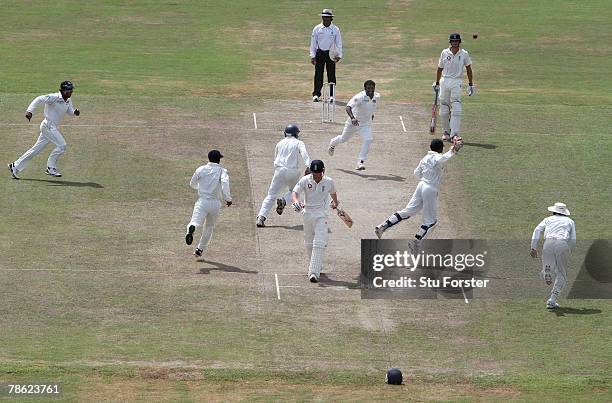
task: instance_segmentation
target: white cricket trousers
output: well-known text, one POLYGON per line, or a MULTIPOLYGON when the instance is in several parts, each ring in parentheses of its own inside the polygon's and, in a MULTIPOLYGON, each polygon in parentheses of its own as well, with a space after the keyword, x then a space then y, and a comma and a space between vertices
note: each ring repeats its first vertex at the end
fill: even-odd
POLYGON ((289 189, 282 195, 287 205, 292 203, 291 193, 294 187, 299 180, 303 172, 298 169, 291 169, 284 167, 277 167, 273 177, 266 197, 262 203, 258 216, 267 217, 277 197, 284 189, 289 189))
POLYGON ((66 150, 66 143, 64 138, 55 124, 44 119, 40 126, 40 134, 37 142, 14 163, 17 171, 22 171, 27 165, 30 159, 42 152, 49 142, 53 143, 55 146, 48 158, 47 167, 53 168, 57 168, 56 164, 58 159, 66 150))
POLYGON ((221 206, 220 200, 199 197, 195 204, 191 220, 187 227, 188 230, 191 225, 196 226, 196 228, 204 224, 202 235, 197 248, 204 251, 208 245, 212 236, 214 227, 218 218, 221 206))
POLYGON ((440 101, 440 118, 443 124, 444 131, 453 135, 459 135, 460 133, 462 110, 461 95, 462 83, 462 79, 452 78, 443 78, 440 82, 440 93, 439 97, 440 101))
POLYGON ((373 141, 372 128, 371 124, 365 125, 356 126, 351 123, 350 119, 348 119, 345 124, 342 134, 335 137, 330 141, 330 146, 335 146, 341 143, 347 142, 352 137, 356 134, 360 135, 362 139, 362 143, 359 154, 358 161, 366 161, 371 145, 373 141))
POLYGON ((406 218, 410 216, 413 216, 422 209, 422 219, 423 225, 429 226, 437 222, 438 200, 438 189, 422 181, 420 181, 410 200, 404 209, 397 212, 402 218, 406 218))
POLYGON ((542 265, 543 263, 542 275, 544 275, 544 270, 549 267, 551 275, 554 273, 555 279, 550 299, 554 303, 566 284, 568 263, 570 254, 570 246, 566 240, 556 239, 546 239, 543 246, 542 255, 542 265))
POLYGON ((328 216, 323 212, 305 212, 303 216, 304 222, 304 238, 309 264, 308 275, 314 274, 318 280, 322 266, 323 258, 323 254, 327 244, 329 236, 328 227, 328 216))

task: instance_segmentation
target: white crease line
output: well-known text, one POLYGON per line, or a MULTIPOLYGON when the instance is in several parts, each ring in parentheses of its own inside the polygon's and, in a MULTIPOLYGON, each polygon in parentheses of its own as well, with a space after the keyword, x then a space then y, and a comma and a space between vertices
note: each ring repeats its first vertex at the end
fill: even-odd
POLYGON ((321 287, 311 286, 291 285, 288 285, 284 286, 280 286, 283 288, 298 288, 319 289, 326 289, 345 290, 350 290, 348 287, 344 286, 327 286, 321 287))
POLYGON ((399 118, 403 129, 403 132, 407 132, 406 128, 404 124, 403 118, 400 114, 399 118))
POLYGON ((254 127, 256 129, 258 129, 257 122, 257 120, 256 113, 253 113, 253 117, 254 127))
POLYGON ((276 287, 277 295, 277 299, 279 300, 281 299, 280 294, 280 288, 279 283, 278 276, 279 275, 275 274, 276 287))
POLYGON ((466 304, 469 304, 469 300, 468 300, 464 290, 462 286, 461 288, 464 298, 466 304))

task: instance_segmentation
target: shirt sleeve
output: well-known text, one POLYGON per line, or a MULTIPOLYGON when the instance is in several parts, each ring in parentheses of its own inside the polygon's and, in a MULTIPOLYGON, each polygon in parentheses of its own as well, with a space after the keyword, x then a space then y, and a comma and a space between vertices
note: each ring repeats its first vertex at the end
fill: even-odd
POLYGON ((307 179, 307 177, 305 176, 297 182, 292 191, 296 193, 301 194, 305 186, 305 182, 307 179))
POLYGON ((221 178, 220 178, 222 190, 224 197, 225 201, 229 202, 233 200, 232 199, 230 191, 230 183, 228 171, 225 169, 223 169, 221 174, 221 178))
POLYGON ((533 232, 532 236, 531 245, 531 249, 537 249, 538 241, 539 241, 546 226, 545 220, 544 218, 536 227, 533 232))
POLYGON ((341 35, 340 29, 337 26, 336 28, 335 43, 338 54, 341 59, 343 56, 342 40, 341 35))
POLYGON ((452 148, 450 150, 440 156, 436 163, 438 165, 442 166, 446 164, 455 154, 453 153, 452 148))
POLYGON ((575 222, 572 220, 571 230, 570 235, 570 239, 569 241, 570 245, 572 248, 576 246, 577 241, 576 234, 575 222))
POLYGON ((199 175, 200 173, 198 168, 194 173, 190 181, 190 187, 196 190, 198 190, 198 185, 199 175))
POLYGON ((336 190, 334 181, 330 178, 330 188, 329 193, 331 194, 336 193, 336 190))
POLYGON ((50 94, 46 95, 42 95, 35 98, 31 103, 26 110, 28 112, 33 113, 36 109, 36 108, 42 104, 46 104, 54 102, 53 101, 53 94, 50 94))
POLYGON ((311 38, 310 49, 310 57, 313 58, 316 56, 317 45, 317 27, 319 26, 315 26, 312 32, 311 38))
POLYGON ((439 61, 438 64, 438 68, 444 68, 444 50, 443 50, 440 55, 439 61))
POLYGON ((348 107, 349 105, 352 109, 360 103, 360 94, 362 93, 357 93, 359 94, 354 95, 347 104, 348 107))
POLYGON ((67 112, 68 114, 74 116, 74 113, 75 109, 71 100, 70 98, 68 102, 68 107, 67 112))
POLYGON ((469 53, 466 50, 465 55, 464 62, 464 66, 470 66, 472 63, 469 53))
POLYGON ((308 167, 310 166, 311 160, 306 149, 305 145, 303 141, 300 141, 299 144, 299 151, 304 161, 306 167, 308 167))
POLYGON ((420 178, 422 178, 423 174, 423 166, 422 162, 419 162, 418 166, 416 167, 414 171, 414 175, 420 178))

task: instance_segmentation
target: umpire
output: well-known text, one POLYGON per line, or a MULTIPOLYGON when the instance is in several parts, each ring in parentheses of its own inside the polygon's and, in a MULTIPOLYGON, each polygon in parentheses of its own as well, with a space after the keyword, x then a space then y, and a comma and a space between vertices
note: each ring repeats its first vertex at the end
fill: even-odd
MULTIPOLYGON (((314 27, 311 38, 310 51, 311 64, 315 66, 313 102, 320 102, 321 92, 323 84, 323 74, 325 67, 327 70, 328 83, 336 83, 335 65, 342 57, 342 42, 340 30, 337 26, 332 23, 333 17, 332 9, 324 9, 321 14, 322 22, 314 27)), ((335 94, 330 92, 331 101, 335 98, 335 94)))

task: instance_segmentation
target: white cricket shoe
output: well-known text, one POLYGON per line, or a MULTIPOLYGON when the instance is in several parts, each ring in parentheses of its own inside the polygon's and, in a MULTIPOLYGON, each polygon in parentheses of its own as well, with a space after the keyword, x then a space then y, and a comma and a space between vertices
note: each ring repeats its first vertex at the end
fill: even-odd
POLYGON ((450 141, 451 137, 447 132, 444 132, 442 138, 443 141, 450 141))
POLYGON ((332 96, 329 98, 329 102, 331 103, 335 103, 335 98, 336 97, 332 96))
POLYGON ((265 227, 265 223, 266 217, 260 216, 258 216, 256 222, 256 226, 261 228, 264 227, 265 227))
POLYGON ((317 276, 313 273, 309 275, 309 281, 312 283, 318 283, 319 280, 318 280, 317 276))
POLYGON ((383 234, 385 230, 385 228, 381 225, 375 227, 375 233, 379 240, 380 239, 381 239, 383 234))
POLYGON ((560 305, 557 303, 550 300, 548 300, 546 306, 546 308, 550 310, 554 310, 560 308, 560 305))
POLYGON ((11 173, 11 174, 14 179, 20 179, 18 175, 18 172, 14 165, 14 163, 10 163, 9 165, 8 163, 8 168, 11 173))
POLYGON ((197 228, 193 225, 190 225, 186 234, 185 239, 187 245, 191 245, 193 242, 193 235, 196 229, 197 228))
POLYGON ((328 154, 331 156, 333 156, 335 151, 335 146, 331 145, 330 145, 328 149, 328 154))
POLYGON ((44 172, 48 175, 55 177, 60 177, 63 175, 54 167, 47 167, 46 171, 44 172))
POLYGON ((366 168, 363 161, 360 161, 357 165, 355 169, 358 170, 365 170, 366 168))
POLYGON ((196 248, 194 252, 194 256, 197 258, 201 257, 203 253, 203 250, 198 248, 196 248))
POLYGON ((320 97, 315 95, 314 97, 313 95, 312 101, 314 102, 318 102, 320 101, 320 97))

